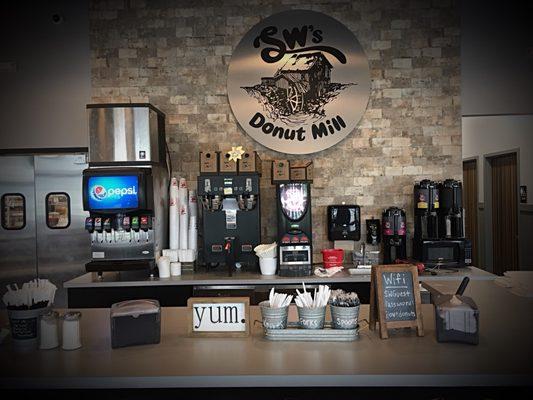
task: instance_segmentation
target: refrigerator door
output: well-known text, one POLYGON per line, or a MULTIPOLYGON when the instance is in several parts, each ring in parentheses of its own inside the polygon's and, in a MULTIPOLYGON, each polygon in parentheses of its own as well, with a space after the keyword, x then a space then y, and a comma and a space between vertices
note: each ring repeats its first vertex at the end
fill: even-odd
POLYGON ((35 209, 34 180, 34 160, 33 155, 23 156, 0 156, 0 188, 1 210, 0 243, 0 294, 4 293, 6 284, 16 283, 20 284, 37 277, 36 244, 35 209))
POLYGON ((47 155, 35 155, 35 180, 37 235, 37 252, 39 277, 48 279, 57 286, 55 306, 67 306, 66 291, 62 286, 63 282, 85 273, 85 263, 90 261, 90 235, 85 231, 84 226, 85 219, 89 214, 83 210, 82 201, 82 171, 87 167, 86 156, 83 152, 79 154, 47 155))

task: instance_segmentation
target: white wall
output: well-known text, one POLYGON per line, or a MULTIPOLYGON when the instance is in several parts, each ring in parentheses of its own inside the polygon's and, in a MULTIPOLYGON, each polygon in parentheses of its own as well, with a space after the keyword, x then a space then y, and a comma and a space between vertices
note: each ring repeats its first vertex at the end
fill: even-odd
POLYGON ((480 203, 484 203, 483 177, 484 173, 484 156, 493 153, 499 153, 519 149, 519 171, 520 185, 528 186, 528 204, 533 204, 533 115, 521 115, 517 116, 490 116, 462 117, 463 159, 478 157, 478 180, 479 184, 478 199, 480 203))
POLYGON ((48 0, 39 2, 32 1, 2 2, 0 13, 4 18, 0 27, 0 42, 2 51, 0 55, 0 149, 79 147, 87 147, 87 135, 85 106, 90 100, 90 64, 88 4, 87 0, 48 0), (55 14, 59 14, 65 19, 59 23, 54 23, 51 17, 55 14))

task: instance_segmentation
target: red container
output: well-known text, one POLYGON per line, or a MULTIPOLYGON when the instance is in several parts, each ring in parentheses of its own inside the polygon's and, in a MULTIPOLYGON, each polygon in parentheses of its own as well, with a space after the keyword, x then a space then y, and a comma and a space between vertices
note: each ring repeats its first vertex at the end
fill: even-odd
POLYGON ((328 268, 340 266, 343 266, 344 256, 344 249, 322 249, 323 264, 325 268, 328 268))

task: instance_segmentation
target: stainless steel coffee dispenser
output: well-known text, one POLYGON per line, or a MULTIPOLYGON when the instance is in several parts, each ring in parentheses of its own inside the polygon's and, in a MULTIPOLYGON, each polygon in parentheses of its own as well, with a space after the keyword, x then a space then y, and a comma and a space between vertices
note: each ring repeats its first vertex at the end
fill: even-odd
POLYGON ((85 228, 91 238, 91 261, 85 265, 88 272, 98 272, 137 269, 146 269, 150 271, 155 267, 155 260, 161 250, 167 247, 168 237, 168 191, 169 173, 166 160, 166 147, 164 125, 165 115, 151 104, 93 104, 87 106, 89 125, 89 168, 83 171, 83 200, 84 210, 89 211, 91 215, 85 219, 85 228))

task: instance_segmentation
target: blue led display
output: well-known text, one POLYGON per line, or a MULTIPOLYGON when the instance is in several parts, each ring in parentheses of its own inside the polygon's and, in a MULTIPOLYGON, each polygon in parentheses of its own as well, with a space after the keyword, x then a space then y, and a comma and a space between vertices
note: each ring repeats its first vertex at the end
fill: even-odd
POLYGON ((89 208, 95 210, 120 209, 138 208, 138 197, 138 177, 135 175, 129 175, 125 176, 93 176, 88 178, 88 190, 89 208))

